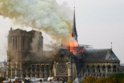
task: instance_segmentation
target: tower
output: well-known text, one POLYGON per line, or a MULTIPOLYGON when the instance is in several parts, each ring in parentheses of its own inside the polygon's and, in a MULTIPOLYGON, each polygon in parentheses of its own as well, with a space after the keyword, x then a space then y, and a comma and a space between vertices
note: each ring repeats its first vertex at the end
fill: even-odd
POLYGON ((73 19, 73 23, 72 36, 76 39, 74 40, 78 41, 78 36, 76 26, 76 21, 75 12, 75 8, 74 6, 74 12, 73 19))
POLYGON ((5 75, 9 78, 13 78, 17 76, 18 77, 22 77, 24 73, 25 69, 24 67, 24 63, 29 61, 32 59, 30 59, 33 52, 33 55, 35 55, 35 52, 32 51, 33 45, 32 47, 32 43, 34 45, 37 47, 35 49, 37 53, 40 49, 42 52, 43 44, 43 40, 42 33, 40 32, 33 31, 33 30, 28 32, 23 30, 18 29, 14 30, 11 28, 8 35, 8 46, 7 55, 8 69, 6 74, 8 75, 5 75), (34 41, 34 38, 35 39, 39 40, 38 41, 34 41), (34 42, 36 43, 34 44, 33 42, 34 42))

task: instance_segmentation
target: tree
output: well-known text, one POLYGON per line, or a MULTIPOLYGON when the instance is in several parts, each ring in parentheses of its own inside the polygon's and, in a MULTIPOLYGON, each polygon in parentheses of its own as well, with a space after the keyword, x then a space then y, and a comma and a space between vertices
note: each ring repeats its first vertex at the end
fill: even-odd
POLYGON ((95 83, 96 78, 95 80, 95 78, 90 76, 91 77, 86 77, 83 81, 82 83, 95 83))
POLYGON ((124 74, 120 73, 122 74, 115 74, 107 78, 97 78, 91 77, 87 77, 81 82, 84 83, 124 83, 124 74))
POLYGON ((70 80, 68 80, 67 83, 72 83, 72 81, 70 80))
POLYGON ((4 77, 0 77, 0 83, 1 83, 6 79, 4 77))

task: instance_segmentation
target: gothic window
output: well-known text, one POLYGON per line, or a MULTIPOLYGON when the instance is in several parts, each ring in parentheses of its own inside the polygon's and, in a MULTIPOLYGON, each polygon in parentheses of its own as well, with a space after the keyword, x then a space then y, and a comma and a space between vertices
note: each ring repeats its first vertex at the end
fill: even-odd
POLYGON ((87 64, 86 69, 88 73, 89 71, 89 66, 87 64))
POLYGON ((103 74, 103 77, 105 77, 105 74, 103 74))
POLYGON ((113 72, 117 72, 116 71, 117 68, 115 64, 113 67, 113 72))
POLYGON ((98 64, 97 68, 97 72, 100 72, 100 66, 98 64))
POLYGON ((34 74, 31 76, 35 77, 35 74, 34 74))
POLYGON ((26 72, 24 72, 23 75, 23 77, 26 77, 26 72))
POLYGON ((92 68, 92 72, 95 72, 95 66, 93 64, 92 68))
POLYGON ((31 71, 31 67, 28 67, 27 70, 30 71, 31 71))
POLYGON ((41 66, 41 71, 44 72, 44 65, 41 66))
POLYGON ((36 71, 35 70, 35 66, 33 64, 32 66, 32 72, 36 71))
POLYGON ((106 72, 105 71, 105 66, 103 64, 102 69, 102 71, 106 72))
POLYGON ((49 65, 46 65, 47 76, 48 75, 49 77, 49 65))
POLYGON ((111 73, 111 66, 109 64, 107 68, 109 73, 110 71, 111 73))
POLYGON ((12 67, 12 75, 15 75, 15 71, 12 67))
POLYGON ((30 73, 29 72, 28 77, 30 77, 30 73))
POLYGON ((37 76, 38 77, 41 75, 38 73, 37 76))
POLYGON ((40 67, 41 66, 37 65, 37 71, 40 71, 40 67))

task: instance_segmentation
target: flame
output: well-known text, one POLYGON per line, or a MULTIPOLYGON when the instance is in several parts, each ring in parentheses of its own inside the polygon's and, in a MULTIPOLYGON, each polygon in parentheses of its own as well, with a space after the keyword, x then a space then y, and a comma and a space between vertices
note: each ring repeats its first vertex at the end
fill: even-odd
POLYGON ((66 47, 67 45, 67 47, 71 53, 76 54, 76 48, 78 47, 78 43, 75 39, 73 35, 74 34, 72 34, 69 39, 69 42, 68 40, 66 47))

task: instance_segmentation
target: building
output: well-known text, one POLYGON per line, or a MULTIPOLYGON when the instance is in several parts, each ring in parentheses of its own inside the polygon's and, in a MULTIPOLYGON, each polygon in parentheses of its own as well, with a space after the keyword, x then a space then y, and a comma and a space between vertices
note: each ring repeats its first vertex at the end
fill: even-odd
MULTIPOLYGON (((41 32, 33 31, 33 30, 28 32, 23 30, 17 29, 16 30, 10 29, 8 37, 8 44, 7 59, 8 59, 6 75, 7 78, 22 77, 31 77, 44 78, 53 77, 65 79, 69 79, 73 80, 77 77, 82 78, 88 76, 103 77, 107 77, 111 75, 119 72, 120 65, 120 61, 119 60, 112 50, 113 49, 98 49, 90 48, 86 46, 79 46, 75 48, 76 54, 71 53, 68 49, 59 47, 61 48, 59 50, 55 55, 52 51, 46 51, 48 52, 43 51, 43 37, 41 32), (53 56, 51 57, 46 57, 46 55, 53 56)), ((73 29, 72 34, 76 41, 77 39, 76 23, 75 14, 74 15, 73 29)))
POLYGON ((84 53, 84 56, 82 56, 83 68, 82 66, 81 73, 83 75, 80 75, 85 77, 86 76, 101 77, 107 77, 113 75, 111 74, 115 74, 119 73, 120 62, 119 60, 112 50, 113 49, 96 49, 90 48, 92 49, 86 49, 84 53))
POLYGON ((0 77, 5 77, 6 66, 6 62, 0 62, 0 77))
POLYGON ((124 73, 124 65, 122 64, 121 64, 119 69, 120 73, 124 73))
POLYGON ((12 27, 9 32, 8 39, 8 47, 7 54, 8 64, 7 64, 8 66, 7 77, 11 78, 16 76, 20 76, 21 77, 25 75, 26 71, 24 70, 23 69, 23 65, 27 64, 24 62, 30 62, 33 58, 34 60, 32 61, 36 60, 34 59, 38 57, 34 57, 36 56, 36 53, 35 52, 38 52, 40 49, 42 52, 42 47, 43 47, 42 43, 43 38, 41 34, 40 32, 31 31, 29 32, 24 31, 19 29, 13 30, 12 31, 12 27), (37 37, 38 42, 37 40, 36 42, 35 40, 36 44, 33 44, 37 46, 33 48, 35 48, 35 51, 32 49, 33 46, 31 45, 33 41, 33 38, 35 38, 35 36, 40 37, 39 40, 38 39, 37 37), (39 36, 40 34, 41 36, 39 36), (34 54, 35 56, 33 56, 34 54))
POLYGON ((43 39, 42 34, 41 32, 33 31, 33 30, 28 32, 23 30, 18 29, 14 30, 11 28, 9 32, 8 39, 8 48, 7 55, 8 53, 7 59, 8 59, 6 75, 7 78, 22 77, 28 77, 47 78, 52 76, 62 78, 68 79, 66 78, 71 77, 70 63, 67 56, 61 56, 59 58, 58 54, 54 55, 53 55, 51 51, 43 51, 43 39), (52 58, 48 57, 45 57, 45 55, 53 56, 57 56, 52 58), (63 69, 63 68, 65 68, 64 72, 63 69))

